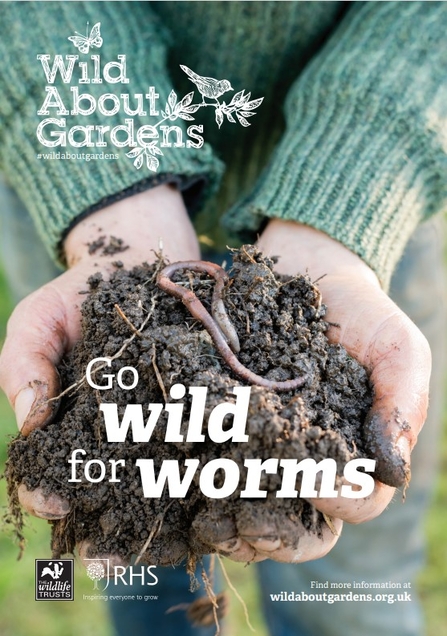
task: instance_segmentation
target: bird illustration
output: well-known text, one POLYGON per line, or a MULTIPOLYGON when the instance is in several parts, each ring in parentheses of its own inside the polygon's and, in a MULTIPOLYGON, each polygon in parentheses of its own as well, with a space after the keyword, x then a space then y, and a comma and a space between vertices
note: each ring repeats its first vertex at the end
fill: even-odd
POLYGON ((205 104, 205 97, 219 101, 216 99, 226 92, 233 89, 230 82, 226 79, 220 80, 210 77, 204 77, 197 74, 185 65, 180 65, 181 69, 185 72, 191 81, 195 83, 203 99, 202 103, 205 104))

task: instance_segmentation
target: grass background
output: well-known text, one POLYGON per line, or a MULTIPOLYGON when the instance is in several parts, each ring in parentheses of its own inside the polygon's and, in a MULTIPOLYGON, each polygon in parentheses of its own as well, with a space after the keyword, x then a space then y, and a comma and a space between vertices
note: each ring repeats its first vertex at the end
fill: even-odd
MULTIPOLYGON (((34 602, 34 558, 50 558, 49 539, 49 526, 45 521, 29 518, 26 533, 28 544, 23 558, 17 562, 18 549, 13 542, 8 527, 2 522, 0 537, 0 636, 79 636, 110 636, 114 633, 107 617, 106 603, 77 600, 73 602, 34 602)), ((447 525, 447 443, 446 426, 444 426, 440 477, 436 495, 427 521, 428 555, 427 565, 421 575, 419 589, 426 615, 428 636, 437 636, 444 633, 447 622, 446 592, 447 588, 447 544, 445 540, 447 525)), ((226 562, 231 580, 247 603, 251 621, 258 636, 267 636, 262 620, 253 568, 226 562)), ((6 456, 6 445, 9 438, 17 433, 12 411, 2 393, 0 399, 0 418, 3 442, 0 446, 0 468, 2 472, 6 456)), ((232 636, 247 636, 252 633, 246 626, 243 609, 232 594, 231 607, 227 635, 232 636)), ((0 270, 0 339, 3 338, 7 318, 12 308, 0 270)), ((92 594, 92 583, 85 575, 80 564, 75 564, 75 594, 78 600, 85 594, 92 594)), ((6 507, 5 481, 0 480, 0 505, 4 511, 6 507)))

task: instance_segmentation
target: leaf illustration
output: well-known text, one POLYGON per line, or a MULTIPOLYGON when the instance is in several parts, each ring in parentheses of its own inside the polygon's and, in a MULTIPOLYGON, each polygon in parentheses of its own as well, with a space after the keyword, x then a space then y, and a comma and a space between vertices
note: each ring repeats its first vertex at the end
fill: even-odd
POLYGON ((146 149, 146 154, 149 153, 152 155, 159 154, 159 155, 163 155, 162 151, 158 148, 157 143, 159 142, 155 141, 149 144, 146 149))
POLYGON ((140 169, 142 167, 143 163, 143 154, 141 154, 135 159, 134 164, 134 166, 138 169, 140 169))
POLYGON ((172 112, 175 108, 175 107, 177 100, 177 96, 174 90, 171 90, 171 91, 168 97, 168 103, 171 108, 172 112))
POLYGON ((178 107, 179 109, 184 110, 185 108, 186 107, 190 105, 193 99, 194 95, 194 91, 193 91, 189 93, 179 102, 178 107))
POLYGON ((192 113, 190 114, 197 112, 201 105, 199 104, 195 105, 192 105, 182 109, 183 112, 188 113, 192 113))
POLYGON ((229 105, 235 106, 234 105, 243 97, 244 93, 244 90, 243 90, 241 91, 240 91, 234 95, 229 105))
POLYGON ((144 149, 141 147, 137 147, 127 153, 126 154, 127 157, 132 158, 136 157, 143 152, 144 149))
POLYGON ((229 112, 225 112, 227 119, 230 123, 236 123, 236 121, 232 115, 231 112, 227 111, 229 112))
MULTIPOLYGON (((245 112, 247 111, 243 110, 239 112, 240 115, 246 118, 248 118, 256 115, 257 114, 251 111, 245 112)), ((245 109, 245 106, 244 107, 245 109)))
POLYGON ((177 116, 183 120, 192 121, 194 121, 194 117, 190 116, 192 115, 187 114, 184 112, 179 112, 177 116))
POLYGON ((236 111, 236 115, 238 120, 243 127, 251 126, 250 125, 250 123, 242 116, 238 113, 236 111))
POLYGON ((259 106, 263 101, 264 97, 257 99, 244 104, 244 110, 253 110, 259 106))
POLYGON ((148 169, 154 172, 156 172, 158 168, 159 164, 159 160, 155 157, 147 154, 146 157, 146 164, 148 169))
POLYGON ((224 117, 222 112, 220 108, 216 108, 215 112, 215 116, 216 122, 219 128, 220 128, 223 122, 224 117))

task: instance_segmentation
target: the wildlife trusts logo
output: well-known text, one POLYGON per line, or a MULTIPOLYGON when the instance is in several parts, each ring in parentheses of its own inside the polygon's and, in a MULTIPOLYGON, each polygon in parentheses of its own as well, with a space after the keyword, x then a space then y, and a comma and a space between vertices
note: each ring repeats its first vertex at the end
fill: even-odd
POLYGON ((35 559, 35 601, 70 601, 74 600, 73 572, 73 559, 49 560, 35 559))
POLYGON ((37 114, 45 117, 37 126, 36 133, 39 141, 44 147, 103 148, 110 146, 127 149, 126 155, 137 169, 144 167, 153 172, 158 171, 164 148, 189 148, 200 149, 204 143, 202 124, 189 124, 185 132, 175 121, 194 122, 194 115, 200 108, 214 108, 216 125, 220 128, 225 121, 245 127, 250 125, 249 118, 255 115, 255 110, 262 104, 263 97, 251 100, 251 93, 241 90, 233 94, 229 103, 222 97, 234 90, 229 80, 203 76, 183 64, 179 66, 194 85, 195 89, 181 98, 172 89, 163 107, 155 86, 148 86, 147 93, 136 93, 106 92, 98 98, 87 91, 80 92, 84 85, 109 84, 130 84, 126 68, 126 55, 118 55, 117 59, 104 63, 99 52, 84 60, 89 51, 102 48, 101 22, 97 22, 89 32, 88 23, 85 37, 78 32, 67 38, 81 55, 56 55, 40 54, 36 57, 41 63, 47 81, 45 98, 37 114), (107 123, 107 118, 121 113, 125 116, 122 124, 113 127, 105 125, 67 125, 67 117, 74 116, 87 118, 94 113, 99 113, 107 123), (71 86, 71 109, 64 100, 55 84, 59 78, 64 84, 70 84, 77 72, 77 86, 71 86), (137 130, 134 116, 150 118, 151 123, 140 125, 137 130), (196 89, 201 96, 195 101, 196 89))

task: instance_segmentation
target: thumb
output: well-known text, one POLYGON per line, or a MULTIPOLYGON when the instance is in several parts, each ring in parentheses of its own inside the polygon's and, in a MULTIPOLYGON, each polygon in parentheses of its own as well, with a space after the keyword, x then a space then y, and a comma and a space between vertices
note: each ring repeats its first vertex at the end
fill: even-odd
POLYGON ((381 337, 376 340, 370 353, 372 366, 371 380, 374 386, 374 401, 364 427, 364 437, 368 453, 377 458, 376 475, 381 482, 396 487, 408 485, 411 476, 410 467, 410 455, 426 417, 428 405, 429 382, 431 366, 431 355, 429 346, 425 338, 408 317, 400 312, 389 318, 380 328, 381 337))
POLYGON ((51 421, 57 410, 59 405, 59 401, 56 397, 59 392, 59 380, 57 372, 50 364, 44 372, 44 365, 41 363, 41 377, 46 377, 45 381, 37 380, 31 380, 25 387, 20 389, 15 398, 11 403, 15 411, 17 423, 18 427, 23 435, 27 435, 36 428, 41 428, 51 421))
POLYGON ((375 476, 382 483, 394 487, 406 486, 410 479, 410 455, 426 418, 431 366, 431 354, 428 342, 416 326, 378 286, 362 278, 338 279, 329 278, 320 284, 329 306, 327 317, 329 321, 338 323, 338 329, 331 328, 329 334, 332 339, 341 343, 347 349, 348 353, 367 368, 374 391, 373 403, 363 428, 363 438, 368 456, 376 460, 375 476))
POLYGON ((0 358, 0 383, 16 413, 17 424, 23 435, 28 435, 32 430, 46 425, 53 417, 59 405, 57 397, 60 391, 60 381, 56 366, 60 361, 70 341, 66 308, 56 285, 50 283, 29 296, 17 305, 8 322, 6 338, 0 358))

